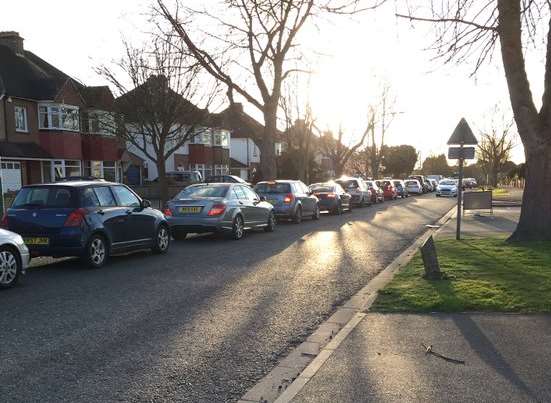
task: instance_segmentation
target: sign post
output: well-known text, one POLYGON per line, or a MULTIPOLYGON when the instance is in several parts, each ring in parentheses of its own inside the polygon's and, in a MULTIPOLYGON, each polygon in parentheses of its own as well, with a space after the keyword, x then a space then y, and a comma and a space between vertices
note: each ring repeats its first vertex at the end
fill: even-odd
POLYGON ((460 241, 461 237, 462 202, 463 196, 463 168, 465 159, 474 159, 474 147, 465 147, 465 145, 477 145, 478 142, 466 120, 462 118, 455 129, 447 144, 450 145, 459 145, 459 147, 449 147, 448 159, 459 159, 459 172, 457 196, 457 218, 456 239, 460 241))

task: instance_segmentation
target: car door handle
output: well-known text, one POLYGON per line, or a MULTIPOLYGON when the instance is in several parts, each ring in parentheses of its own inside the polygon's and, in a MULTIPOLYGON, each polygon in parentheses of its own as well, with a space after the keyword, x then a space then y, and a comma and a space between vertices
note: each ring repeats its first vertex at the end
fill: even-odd
POLYGON ((97 211, 98 214, 103 215, 106 213, 104 211, 100 209, 100 210, 97 211))
POLYGON ((243 202, 239 201, 239 204, 242 205, 243 205, 243 202))
POLYGON ((129 215, 133 214, 132 213, 132 210, 126 210, 126 214, 129 215))

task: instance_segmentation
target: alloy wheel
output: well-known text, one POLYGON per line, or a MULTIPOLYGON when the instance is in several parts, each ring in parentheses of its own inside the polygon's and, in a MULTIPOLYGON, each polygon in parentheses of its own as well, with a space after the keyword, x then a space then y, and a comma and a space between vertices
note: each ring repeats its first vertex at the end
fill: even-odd
POLYGON ((169 232, 166 227, 162 226, 161 226, 158 231, 157 241, 158 245, 158 248, 161 252, 166 250, 168 248, 169 244, 169 239, 170 235, 169 232))
POLYGON ((101 266, 105 260, 106 252, 106 248, 103 239, 97 237, 93 239, 90 245, 90 260, 93 264, 97 266, 101 266))
POLYGON ((9 286, 17 279, 18 265, 17 260, 14 254, 11 251, 5 250, 0 253, 0 285, 5 286, 9 286))
POLYGON ((233 231, 234 238, 237 240, 241 239, 243 237, 244 229, 244 224, 242 219, 241 216, 237 216, 234 220, 233 231))

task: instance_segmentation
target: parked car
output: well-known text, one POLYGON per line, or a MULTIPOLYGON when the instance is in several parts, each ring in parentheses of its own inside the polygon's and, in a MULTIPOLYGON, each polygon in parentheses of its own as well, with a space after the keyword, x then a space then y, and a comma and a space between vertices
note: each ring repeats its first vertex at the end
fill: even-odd
POLYGON ((329 211, 330 213, 340 215, 344 209, 351 211, 352 209, 352 197, 349 193, 345 192, 341 185, 335 182, 328 182, 324 183, 319 183, 310 185, 310 189, 319 200, 320 210, 325 211, 329 211))
POLYGON ((23 239, 20 235, 4 229, 0 229, 0 288, 9 288, 15 286, 28 267, 30 259, 30 253, 23 239))
POLYGON ((245 230, 254 229, 263 229, 267 232, 274 232, 275 224, 274 208, 247 185, 222 183, 223 184, 209 184, 192 185, 183 190, 167 203, 164 213, 170 226, 172 236, 177 240, 184 240, 188 233, 201 233, 220 232, 229 234, 233 239, 238 240, 243 237, 245 230))
POLYGON ((21 189, 2 221, 3 227, 21 235, 29 249, 32 256, 47 256, 60 257, 79 256, 91 267, 98 268, 104 265, 111 254, 149 248, 156 253, 164 253, 168 251, 170 243, 169 226, 163 214, 159 211, 151 208, 149 201, 143 200, 129 188, 122 184, 100 181, 69 181, 58 183, 26 186, 21 189))
POLYGON ((361 178, 344 177, 334 181, 338 184, 348 193, 352 196, 351 203, 360 207, 371 204, 371 194, 369 189, 366 184, 361 178))
POLYGON ((427 175, 426 178, 430 180, 434 180, 438 183, 437 184, 444 178, 442 175, 427 175))
POLYGON ((213 175, 206 177, 204 181, 206 183, 238 183, 250 186, 250 183, 249 183, 238 176, 232 175, 213 175))
POLYGON ((406 186, 404 181, 402 180, 392 180, 393 183, 396 189, 398 196, 402 198, 406 198, 409 197, 409 193, 406 186))
POLYGON ((464 178, 463 181, 463 187, 467 189, 470 189, 478 187, 478 186, 477 182, 475 178, 464 178))
POLYGON ((408 179, 417 180, 422 187, 423 193, 427 193, 431 191, 430 188, 429 184, 427 183, 426 178, 422 175, 412 175, 408 177, 408 179))
POLYGON ((435 190, 436 192, 436 190, 438 186, 438 181, 434 180, 436 179, 429 179, 431 178, 428 179, 432 186, 434 192, 435 190))
POLYGON ((383 190, 378 186, 376 182, 372 180, 367 180, 369 181, 365 181, 366 185, 371 192, 371 199, 372 203, 384 202, 385 199, 383 190))
POLYGON ((318 199, 303 182, 294 180, 278 180, 274 181, 264 181, 257 183, 254 189, 261 196, 274 206, 274 213, 277 219, 291 219, 295 223, 300 223, 304 217, 310 217, 315 220, 319 219, 320 215, 320 208, 318 199))
POLYGON ((398 196, 398 193, 395 187, 393 182, 390 180, 382 180, 381 183, 383 191, 384 197, 387 200, 396 200, 398 196))
POLYGON ((442 197, 440 196, 449 197, 457 197, 458 193, 458 181, 453 179, 443 179, 445 180, 441 180, 436 190, 436 197, 442 197))
MULTIPOLYGON (((199 171, 173 171, 165 173, 165 176, 169 184, 184 187, 189 185, 203 182, 203 177, 199 171)), ((153 181, 158 182, 159 177, 153 181)))
POLYGON ((424 191, 423 187, 418 180, 414 179, 408 179, 406 180, 405 181, 406 188, 408 192, 407 193, 420 195, 424 193, 424 191))

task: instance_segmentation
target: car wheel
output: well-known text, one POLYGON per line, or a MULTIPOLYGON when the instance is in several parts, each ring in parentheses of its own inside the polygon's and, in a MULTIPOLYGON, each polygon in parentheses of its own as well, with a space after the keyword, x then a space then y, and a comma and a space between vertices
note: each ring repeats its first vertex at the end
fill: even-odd
POLYGON ((104 237, 98 234, 93 235, 89 241, 86 251, 85 260, 87 265, 91 268, 100 268, 105 265, 108 258, 108 251, 109 249, 106 241, 104 237))
POLYGON ((365 202, 363 197, 362 197, 359 203, 359 207, 362 208, 365 206, 365 202))
POLYGON ((316 204, 312 218, 314 220, 319 220, 320 218, 320 208, 318 204, 316 204))
POLYGON ((244 232, 244 223, 243 219, 241 215, 237 215, 233 220, 232 229, 231 235, 234 240, 239 240, 243 238, 244 232))
POLYGON ((155 244, 152 249, 154 253, 159 254, 163 254, 167 252, 169 248, 170 244, 170 231, 166 225, 161 224, 158 229, 156 235, 155 244))
POLYGON ((302 221, 302 208, 299 206, 293 218, 293 223, 298 224, 300 224, 302 221))
POLYGON ((10 288, 16 285, 19 279, 21 272, 21 262, 19 258, 17 253, 13 249, 8 246, 0 247, 0 288, 10 288))
POLYGON ((336 214, 338 215, 342 215, 343 213, 343 208, 341 203, 339 203, 336 210, 336 214))
POLYGON ((265 232, 273 232, 275 228, 276 224, 276 222, 273 211, 272 213, 271 211, 268 219, 267 226, 264 228, 265 232))
POLYGON ((172 232, 172 236, 175 240, 180 241, 181 241, 185 240, 187 236, 187 232, 186 232, 179 230, 173 230, 172 232))

